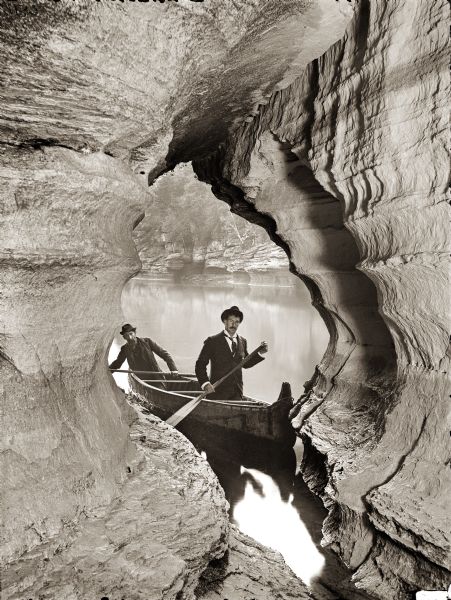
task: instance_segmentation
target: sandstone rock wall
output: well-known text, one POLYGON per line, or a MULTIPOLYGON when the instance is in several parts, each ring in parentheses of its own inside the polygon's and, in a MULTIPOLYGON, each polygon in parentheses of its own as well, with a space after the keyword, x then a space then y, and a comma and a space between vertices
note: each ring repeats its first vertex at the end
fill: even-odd
POLYGON ((205 468, 205 461, 182 435, 152 415, 145 415, 135 402, 134 422, 130 430, 131 443, 135 449, 135 455, 127 461, 127 474, 120 496, 102 510, 90 515, 84 514, 74 523, 66 523, 61 534, 42 543, 38 551, 24 552, 2 575, 2 599, 9 600, 32 597, 47 600, 98 600, 103 597, 139 600, 193 600, 199 577, 211 561, 222 557, 227 548, 229 528, 227 517, 228 506, 217 479, 211 470, 205 468), (185 505, 195 506, 196 510, 186 511, 185 505))
POLYGON ((324 528, 325 538, 355 572, 356 584, 377 598, 407 598, 417 589, 445 588, 450 577, 449 519, 445 507, 450 488, 448 464, 446 415, 449 391, 447 346, 449 323, 447 308, 449 285, 445 263, 449 247, 445 198, 447 171, 444 109, 448 88, 445 58, 444 3, 362 1, 345 37, 315 62, 291 86, 273 95, 254 118, 231 134, 226 147, 195 165, 197 175, 211 182, 213 191, 247 219, 259 220, 290 253, 292 266, 306 281, 331 331, 331 343, 305 397, 300 402, 293 422, 308 443, 312 462, 323 462, 327 472, 327 485, 318 483, 310 472, 310 484, 320 492, 330 513, 324 528), (256 214, 271 215, 265 224, 256 214))
MULTIPOLYGON (((238 214, 265 227, 290 256, 292 268, 306 282, 331 334, 330 344, 293 421, 306 441, 306 475, 329 509, 324 537, 355 572, 355 583, 376 598, 407 598, 414 589, 446 586, 449 576, 446 449, 447 349, 445 193, 446 12, 443 2, 384 0, 294 2, 272 1, 131 3, 17 0, 0 4, 2 103, 1 117, 1 217, 0 374, 4 443, 1 452, 4 497, 3 560, 9 561, 43 542, 58 545, 55 535, 83 518, 115 509, 111 499, 126 496, 126 466, 139 452, 129 439, 130 411, 106 370, 106 352, 120 319, 119 300, 123 283, 140 268, 130 232, 152 206, 145 185, 177 162, 197 159, 196 170, 238 214), (342 39, 316 61, 342 35, 356 4, 356 15, 342 39), (327 481, 319 480, 315 464, 327 474, 327 481)), ((221 546, 220 535, 200 545, 201 562, 190 563, 167 597, 191 597, 201 570, 221 546)), ((88 573, 99 568, 107 546, 93 553, 98 537, 82 539, 81 554, 88 573)), ((142 544, 127 555, 131 573, 145 553, 142 544)), ((173 555, 166 564, 176 573, 181 564, 173 555)))
MULTIPOLYGON (((191 2, 142 3, 81 0, 19 0, 0 4, 0 75, 2 86, 2 108, 0 112, 1 196, 0 395, 3 401, 2 492, 2 562, 10 562, 35 547, 37 556, 45 562, 44 544, 52 544, 58 554, 65 539, 62 532, 99 513, 107 514, 127 491, 124 482, 127 464, 137 453, 129 438, 130 411, 107 371, 106 353, 121 318, 119 303, 123 283, 140 268, 131 233, 149 202, 145 184, 175 162, 208 153, 223 140, 229 125, 253 112, 258 102, 293 79, 299 71, 341 37, 353 10, 348 0, 304 2, 279 1, 191 2)), ((99 573, 106 548, 95 535, 89 535, 81 544, 82 564, 75 562, 88 583, 90 570, 99 573)), ((82 593, 84 584, 74 591, 66 588, 65 566, 59 563, 56 571, 62 575, 52 590, 54 597, 82 593)), ((144 542, 127 556, 131 566, 141 564, 146 551, 144 542)), ((184 579, 189 599, 198 564, 184 579)), ((24 573, 11 566, 13 592, 24 573)), ((167 569, 178 569, 177 559, 167 556, 167 569)), ((182 588, 166 596, 185 598, 182 588)), ((216 554, 206 542, 205 553, 216 554)), ((185 503, 188 516, 193 508, 185 503)))
POLYGON ((45 540, 59 530, 64 523, 110 501, 125 477, 125 461, 132 451, 128 438, 129 416, 127 407, 106 371, 107 352, 111 319, 120 320, 120 290, 127 279, 139 269, 139 258, 130 236, 133 224, 141 215, 141 202, 147 193, 128 168, 115 159, 100 153, 88 156, 66 149, 45 147, 39 150, 3 146, 0 179, 2 199, 2 271, 0 305, 2 320, 0 332, 0 376, 3 407, 1 469, 4 476, 2 510, 2 557, 7 558, 45 540), (125 205, 122 197, 132 191, 137 201, 125 205), (118 228, 111 219, 112 211, 118 215, 118 228))

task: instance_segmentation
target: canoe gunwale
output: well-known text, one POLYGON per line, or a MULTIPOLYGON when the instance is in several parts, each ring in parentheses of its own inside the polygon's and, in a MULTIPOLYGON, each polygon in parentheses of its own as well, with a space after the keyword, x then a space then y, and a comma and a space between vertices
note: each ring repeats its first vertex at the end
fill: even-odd
MULTIPOLYGON (((266 401, 259 401, 247 397, 243 400, 211 400, 204 398, 196 410, 189 414, 186 419, 187 426, 208 425, 208 430, 227 431, 256 439, 273 443, 278 447, 293 446, 296 436, 288 417, 293 401, 289 384, 284 381, 278 400, 272 404, 266 401)), ((192 401, 193 397, 148 384, 143 381, 133 373, 129 375, 131 388, 138 399, 139 404, 165 421, 183 407, 188 401, 192 401)))
MULTIPOLYGON (((216 400, 204 398, 201 401, 211 405, 217 405, 235 407, 255 408, 262 410, 271 408, 272 404, 264 400, 258 400, 251 398, 242 401, 238 400, 216 400)), ((193 396, 190 396, 151 385, 142 380, 133 373, 129 374, 137 383, 139 385, 147 389, 160 395, 161 394, 180 398, 184 398, 187 400, 193 400, 193 396)), ((203 392, 199 392, 200 395, 203 392)))

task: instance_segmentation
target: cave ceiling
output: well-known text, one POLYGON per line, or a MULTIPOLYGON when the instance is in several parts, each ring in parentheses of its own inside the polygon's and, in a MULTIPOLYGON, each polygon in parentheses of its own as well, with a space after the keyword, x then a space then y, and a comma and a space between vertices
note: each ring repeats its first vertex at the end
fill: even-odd
POLYGON ((289 0, 239 1, 227 3, 198 3, 189 1, 141 4, 81 0, 77 3, 19 0, 15 2, 3 2, 0 7, 2 43, 0 47, 0 75, 5 84, 0 128, 4 142, 12 144, 65 146, 83 152, 101 151, 130 161, 133 170, 143 175, 155 169, 169 145, 171 165, 207 153, 223 141, 232 124, 255 113, 257 107, 278 87, 285 87, 306 64, 321 54, 342 35, 353 11, 351 2, 325 0, 293 2, 289 0))
MULTIPOLYGON (((152 539, 137 548, 135 520, 157 514, 156 529, 166 518, 168 505, 157 486, 142 493, 149 505, 134 501, 134 474, 139 472, 144 480, 160 469, 182 489, 196 480, 201 457, 188 452, 182 469, 164 458, 163 446, 140 447, 141 426, 153 437, 168 438, 167 424, 129 426, 139 418, 107 370, 107 351, 123 317, 120 301, 124 284, 139 271, 141 263, 131 233, 146 211, 153 215, 149 184, 178 163, 192 161, 196 173, 235 212, 262 225, 288 251, 292 269, 308 283, 314 303, 328 325, 331 340, 292 416, 292 424, 305 443, 304 477, 329 510, 323 526, 324 539, 353 571, 358 587, 379 600, 408 600, 418 588, 442 588, 449 579, 449 427, 449 339, 448 114, 449 84, 445 3, 425 0, 259 0, 143 2, 112 0, 0 0, 0 131, 1 239, 0 334, 0 392, 6 444, 0 455, 0 471, 5 474, 1 560, 9 563, 6 598, 30 597, 48 589, 48 572, 55 573, 54 596, 97 600, 105 592, 102 551, 123 552, 118 586, 135 593, 137 565, 156 558, 152 539), (97 532, 109 523, 98 507, 112 507, 122 497, 124 514, 139 506, 124 537, 99 549, 97 532), (82 520, 81 559, 78 583, 61 582, 60 561, 73 564, 59 549, 71 549, 71 536, 82 520), (51 540, 50 563, 36 549, 51 540)), ((173 538, 161 537, 161 561, 175 572, 164 599, 192 598, 201 572, 228 547, 238 557, 222 493, 213 477, 204 515, 216 506, 218 530, 201 532, 184 493, 174 492, 183 509, 183 544, 172 553, 173 538), (191 535, 198 543, 194 553, 186 544, 191 535)), ((296 586, 280 585, 288 598, 301 598, 296 586)))

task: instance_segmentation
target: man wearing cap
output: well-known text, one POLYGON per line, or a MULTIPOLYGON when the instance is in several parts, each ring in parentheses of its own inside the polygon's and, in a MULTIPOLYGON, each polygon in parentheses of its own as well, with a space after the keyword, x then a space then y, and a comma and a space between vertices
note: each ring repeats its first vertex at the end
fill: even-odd
MULTIPOLYGON (((212 384, 220 379, 245 359, 248 355, 246 339, 237 335, 237 330, 243 319, 243 314, 237 306, 232 306, 221 313, 221 319, 224 324, 224 330, 217 334, 206 339, 195 366, 195 372, 202 389, 208 392, 209 399, 218 399, 239 400, 243 398, 243 381, 241 368, 236 371, 215 389, 212 384), (210 379, 207 374, 207 366, 210 362, 210 379)), ((260 354, 256 354, 242 368, 250 368, 265 359, 260 354)), ((260 353, 266 353, 268 349, 266 342, 262 342, 263 348, 260 353)))
POLYGON ((136 336, 136 328, 127 323, 123 325, 122 329, 120 333, 127 342, 121 348, 117 358, 109 365, 109 369, 119 369, 126 359, 127 360, 130 370, 137 371, 159 372, 161 371, 154 354, 160 357, 167 363, 168 367, 171 372, 179 372, 174 361, 169 353, 149 338, 140 338, 136 336))

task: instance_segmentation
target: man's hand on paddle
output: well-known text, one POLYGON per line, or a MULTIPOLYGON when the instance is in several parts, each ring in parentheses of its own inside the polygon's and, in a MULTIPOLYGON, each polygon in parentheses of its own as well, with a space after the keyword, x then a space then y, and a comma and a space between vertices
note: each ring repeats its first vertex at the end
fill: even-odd
POLYGON ((262 348, 259 350, 259 354, 263 354, 268 352, 268 345, 267 343, 263 341, 261 344, 262 348))
MULTIPOLYGON (((215 392, 215 387, 209 382, 207 382, 202 385, 203 390, 207 396, 215 392)), ((258 354, 263 354, 268 352, 268 344, 264 341, 262 341, 258 350, 258 354)), ((240 364, 235 367, 232 372, 238 368, 241 368, 242 364, 244 364, 252 355, 248 355, 246 359, 240 364)), ((252 354, 257 353, 255 349, 252 354)), ((221 380, 216 383, 221 383, 222 379, 221 380)))
POLYGON ((207 395, 212 393, 215 392, 215 388, 213 386, 209 381, 208 383, 206 383, 203 389, 205 390, 203 391, 207 393, 207 395))

